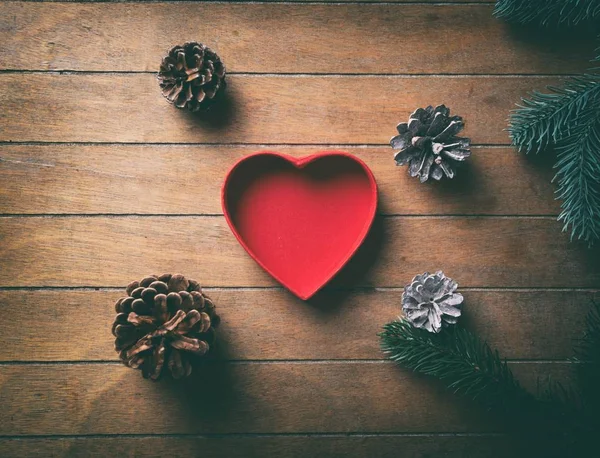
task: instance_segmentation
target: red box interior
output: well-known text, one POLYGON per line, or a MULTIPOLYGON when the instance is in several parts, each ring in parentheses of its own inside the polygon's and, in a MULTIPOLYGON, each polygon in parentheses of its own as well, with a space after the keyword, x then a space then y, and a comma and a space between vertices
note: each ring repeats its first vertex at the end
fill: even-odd
POLYGON ((365 239, 374 218, 377 205, 377 192, 375 180, 370 170, 361 160, 347 153, 339 152, 324 152, 300 159, 273 152, 261 152, 242 158, 228 173, 223 188, 222 202, 224 214, 235 236, 251 256, 271 275, 300 298, 309 299, 345 265, 365 239))

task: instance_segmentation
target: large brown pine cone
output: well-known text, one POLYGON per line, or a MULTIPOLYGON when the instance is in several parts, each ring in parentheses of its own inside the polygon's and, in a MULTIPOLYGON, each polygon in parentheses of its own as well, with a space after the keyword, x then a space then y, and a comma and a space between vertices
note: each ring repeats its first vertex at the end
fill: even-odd
POLYGON ((156 380, 167 370, 176 379, 191 375, 193 360, 206 354, 215 340, 215 328, 219 321, 214 305, 208 297, 202 293, 200 285, 196 281, 187 279, 181 274, 164 274, 159 276, 153 275, 129 284, 126 290, 128 295, 119 299, 115 305, 117 314, 112 329, 113 334, 116 338, 115 348, 124 364, 132 368, 140 368, 145 378, 156 380))
POLYGON ((215 100, 217 93, 225 88, 225 68, 217 54, 202 44, 194 42, 189 42, 181 46, 177 45, 170 50, 167 56, 163 58, 158 75, 158 79, 163 95, 178 108, 186 108, 193 112, 208 108, 215 100))

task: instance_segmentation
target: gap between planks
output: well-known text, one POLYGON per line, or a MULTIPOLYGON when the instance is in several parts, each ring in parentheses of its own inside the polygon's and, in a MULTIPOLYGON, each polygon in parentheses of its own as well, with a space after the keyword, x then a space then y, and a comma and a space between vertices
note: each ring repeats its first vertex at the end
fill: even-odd
MULTIPOLYGON (((28 141, 6 140, 0 142, 0 147, 13 145, 22 146, 124 146, 182 147, 203 147, 236 148, 240 147, 265 148, 275 147, 286 148, 306 147, 307 148, 341 148, 356 149, 369 148, 390 147, 389 143, 366 143, 362 144, 352 143, 343 144, 337 143, 266 143, 262 142, 258 143, 246 142, 213 143, 191 142, 184 142, 180 143, 170 142, 97 142, 75 141, 28 141)), ((477 144, 471 144, 471 149, 505 149, 514 145, 507 143, 489 144, 479 143, 477 144)), ((4 159, 0 158, 0 162, 5 161, 4 159)))
POLYGON ((21 435, 17 436, 5 435, 0 435, 0 440, 57 439, 78 439, 115 438, 222 438, 220 437, 232 438, 236 437, 243 438, 265 438, 288 437, 298 438, 307 437, 323 437, 327 438, 364 437, 447 437, 505 437, 500 433, 440 433, 432 432, 410 433, 397 432, 393 433, 370 433, 356 432, 334 433, 303 432, 301 433, 238 433, 190 434, 186 433, 174 434, 163 433, 151 434, 85 434, 57 435, 21 435))
MULTIPOLYGON (((385 358, 379 359, 259 359, 237 360, 233 359, 225 360, 204 361, 203 364, 218 365, 313 365, 377 364, 390 365, 395 365, 395 362, 385 358)), ((89 366, 93 365, 116 366, 122 367, 123 363, 117 359, 113 360, 80 360, 30 361, 0 361, 0 367, 9 366, 89 366)), ((542 359, 504 358, 503 360, 511 364, 547 364, 570 365, 580 364, 580 362, 564 359, 542 359)))
MULTIPOLYGON (((401 0, 393 1, 385 1, 351 0, 335 1, 321 0, 323 1, 309 0, 273 1, 240 0, 234 1, 212 0, 204 0, 204 3, 218 4, 265 5, 263 4, 286 5, 350 5, 354 4, 377 5, 400 5, 423 6, 486 6, 495 5, 495 1, 484 0, 464 1, 458 1, 452 0, 446 1, 440 0, 432 2, 430 1, 405 1, 401 0)), ((3 3, 110 3, 129 3, 134 4, 157 3, 181 4, 190 3, 197 3, 197 0, 0 0, 3 3)))
MULTIPOLYGON (((546 291, 559 292, 600 292, 600 289, 592 287, 577 287, 573 288, 561 287, 460 287, 461 291, 486 292, 542 292, 546 291)), ((0 286, 0 291, 123 291, 127 285, 117 286, 111 286, 0 286)), ((203 286, 203 290, 208 292, 229 291, 286 291, 285 287, 277 286, 203 286)), ((383 287, 356 286, 344 288, 342 287, 332 288, 325 289, 330 292, 371 291, 402 291, 404 287, 383 287)))
MULTIPOLYGON (((403 78, 450 78, 454 79, 475 77, 480 78, 529 78, 552 77, 566 78, 580 76, 576 74, 528 73, 466 73, 462 74, 458 73, 375 73, 371 72, 359 73, 336 73, 328 72, 320 73, 316 72, 312 73, 303 73, 281 72, 276 73, 262 72, 232 72, 227 73, 228 76, 283 78, 368 78, 376 77, 405 79, 403 78)), ((0 69, 0 74, 40 74, 63 75, 127 75, 131 74, 138 75, 157 75, 156 71, 126 70, 91 70, 57 69, 48 70, 40 69, 0 69)))
MULTIPOLYGON (((195 214, 191 213, 171 214, 160 213, 156 214, 148 213, 42 213, 38 214, 18 213, 2 213, 0 218, 145 218, 150 217, 181 218, 193 218, 206 217, 210 218, 223 217, 223 213, 207 213, 195 214)), ((427 214, 423 215, 405 214, 393 214, 395 213, 382 214, 378 213, 378 217, 387 218, 433 219, 531 219, 542 220, 555 219, 559 214, 539 215, 507 215, 471 214, 427 214)))

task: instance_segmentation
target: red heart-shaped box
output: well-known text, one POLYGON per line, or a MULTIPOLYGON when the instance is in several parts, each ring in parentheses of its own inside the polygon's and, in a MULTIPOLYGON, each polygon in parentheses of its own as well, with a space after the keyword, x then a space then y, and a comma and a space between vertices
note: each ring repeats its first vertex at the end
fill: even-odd
POLYGON ((372 173, 364 162, 350 154, 336 151, 324 152, 302 158, 296 158, 275 152, 266 151, 253 154, 238 161, 227 174, 222 191, 222 204, 225 217, 234 235, 252 258, 285 287, 302 299, 307 300, 337 274, 357 250, 366 237, 373 222, 377 206, 377 187, 372 173))

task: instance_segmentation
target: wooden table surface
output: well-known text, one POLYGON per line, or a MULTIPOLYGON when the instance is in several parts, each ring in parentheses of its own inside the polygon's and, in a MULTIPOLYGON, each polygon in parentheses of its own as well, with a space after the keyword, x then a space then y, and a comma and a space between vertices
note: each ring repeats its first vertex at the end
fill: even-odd
POLYGON ((402 288, 415 274, 440 269, 458 281, 466 299, 464 322, 500 350, 524 384, 535 388, 536 376, 568 377, 572 342, 582 330, 585 313, 600 284, 598 252, 570 242, 555 219, 560 205, 554 201, 551 164, 523 158, 510 147, 505 127, 509 111, 521 95, 584 69, 594 46, 593 40, 576 46, 555 38, 541 40, 492 18, 493 1, 404 1, 393 3, 186 3, 98 3, 0 2, 0 306, 5 322, 0 333, 0 456, 382 457, 511 457, 500 426, 490 416, 444 390, 439 384, 399 369, 382 357, 376 335, 382 325, 400 314, 402 288), (241 156, 266 147, 299 156, 325 149, 344 149, 364 159, 378 179, 381 203, 373 232, 357 256, 325 292, 306 304, 282 289, 249 258, 230 233, 221 214, 219 191, 226 170, 241 156), (128 282, 154 272, 180 272, 201 282, 222 316, 219 353, 204 372, 183 383, 151 382, 118 363, 110 332, 115 302, 128 282), (472 159, 453 182, 422 185, 394 165, 388 139, 415 108, 443 103, 464 117, 474 145, 472 159), (161 96, 154 72, 168 47, 189 40, 201 41, 219 52, 229 71, 227 95, 220 108, 198 117, 173 108, 161 96))

